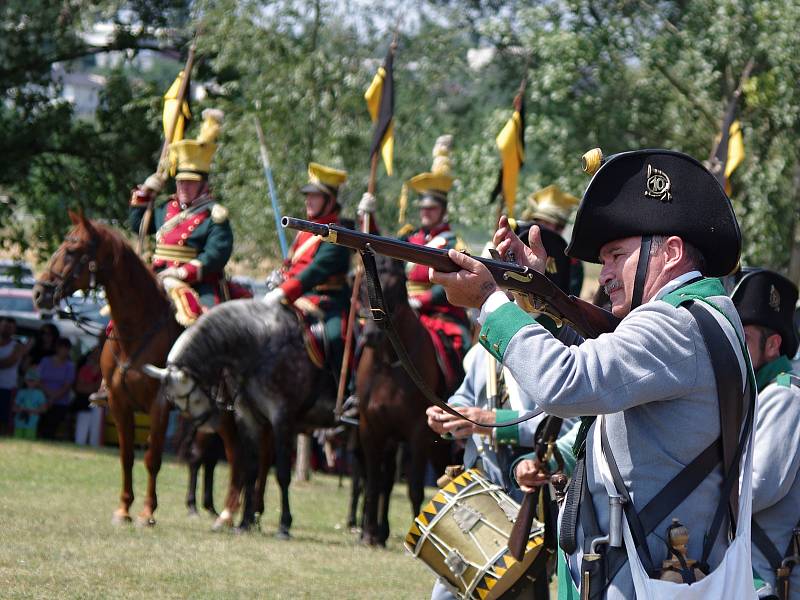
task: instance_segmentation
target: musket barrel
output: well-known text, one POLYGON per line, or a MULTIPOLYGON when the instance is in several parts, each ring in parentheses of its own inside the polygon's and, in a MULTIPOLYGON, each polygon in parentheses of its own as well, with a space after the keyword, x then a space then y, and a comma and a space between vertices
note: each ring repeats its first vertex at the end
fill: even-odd
MULTIPOLYGON (((558 321, 566 321, 585 337, 596 337, 615 328, 619 319, 603 309, 566 294, 544 275, 523 266, 477 257, 472 257, 487 267, 499 287, 521 293, 538 301, 529 310, 546 313, 558 321)), ((360 251, 370 248, 376 253, 396 259, 427 266, 441 272, 452 273, 461 269, 449 258, 447 250, 417 245, 404 241, 360 232, 335 225, 329 226, 291 217, 282 217, 281 226, 319 235, 326 241, 360 251)))
POLYGON ((309 232, 324 238, 329 236, 330 230, 328 226, 301 219, 285 216, 281 220, 281 224, 283 228, 287 228, 309 232))

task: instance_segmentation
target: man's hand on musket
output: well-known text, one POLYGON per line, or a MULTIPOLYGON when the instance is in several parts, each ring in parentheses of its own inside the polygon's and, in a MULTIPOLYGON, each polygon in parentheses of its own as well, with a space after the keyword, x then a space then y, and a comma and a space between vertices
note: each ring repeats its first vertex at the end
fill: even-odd
POLYGON ((429 275, 430 283, 444 286, 448 300, 452 304, 465 307, 480 308, 488 297, 498 288, 490 272, 483 264, 469 256, 454 249, 448 250, 448 256, 461 270, 451 273, 444 273, 431 269, 429 275))
MULTIPOLYGON (((491 435, 491 428, 484 428, 451 414, 436 406, 431 406, 426 411, 429 427, 439 435, 450 434, 455 438, 465 438, 474 434, 491 435)), ((454 407, 457 412, 475 421, 483 423, 494 423, 496 419, 495 412, 475 407, 454 407)))
POLYGON ((519 462, 516 466, 514 472, 516 480, 522 491, 528 493, 532 492, 537 488, 548 483, 550 476, 548 469, 537 459, 527 459, 519 462))
POLYGON ((541 273, 545 272, 547 257, 547 253, 542 242, 539 226, 535 225, 531 226, 528 233, 528 237, 530 246, 526 246, 509 225, 508 218, 502 215, 498 223, 498 228, 493 237, 493 244, 501 257, 507 257, 509 252, 513 253, 514 262, 522 266, 527 266, 541 273))

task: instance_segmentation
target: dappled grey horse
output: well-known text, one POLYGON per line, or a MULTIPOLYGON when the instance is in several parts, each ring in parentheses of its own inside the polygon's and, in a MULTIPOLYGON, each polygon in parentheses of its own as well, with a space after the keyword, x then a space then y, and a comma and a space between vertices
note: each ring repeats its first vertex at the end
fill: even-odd
POLYGON ((224 376, 232 396, 232 406, 240 417, 254 428, 270 423, 274 434, 274 453, 277 479, 281 490, 281 512, 279 536, 287 537, 292 521, 288 493, 291 475, 291 456, 294 434, 301 429, 332 426, 336 386, 332 374, 316 367, 308 358, 298 318, 292 310, 280 304, 267 304, 259 300, 247 299, 227 302, 214 307, 178 338, 168 356, 166 369, 147 366, 147 373, 162 380, 166 392, 177 406, 199 423, 217 412, 231 407, 219 406, 215 401, 217 384, 224 376))

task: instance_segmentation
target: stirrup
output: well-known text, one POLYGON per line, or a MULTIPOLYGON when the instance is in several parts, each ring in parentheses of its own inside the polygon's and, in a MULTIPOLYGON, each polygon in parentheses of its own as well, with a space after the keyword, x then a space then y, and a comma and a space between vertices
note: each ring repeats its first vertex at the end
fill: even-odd
POLYGON ((344 402, 342 408, 342 413, 339 418, 340 422, 350 425, 357 426, 359 425, 359 397, 352 393, 344 402))
POLYGON ((108 407, 108 388, 103 384, 97 391, 89 395, 88 399, 91 406, 103 408, 108 407))

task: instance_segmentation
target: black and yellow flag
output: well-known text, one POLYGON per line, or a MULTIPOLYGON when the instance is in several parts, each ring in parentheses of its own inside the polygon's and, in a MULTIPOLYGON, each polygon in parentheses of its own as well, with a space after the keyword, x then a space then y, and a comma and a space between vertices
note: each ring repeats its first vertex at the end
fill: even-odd
POLYGON ((393 48, 390 47, 384 63, 378 70, 364 96, 370 116, 375 126, 370 151, 370 159, 380 150, 386 170, 388 176, 393 175, 393 149, 394 145, 393 128, 394 93, 393 70, 393 48))
POLYGON ((513 219, 517 191, 519 172, 524 163, 525 151, 524 131, 525 127, 524 94, 522 90, 514 100, 514 112, 497 137, 496 142, 500 155, 502 164, 499 172, 498 181, 491 196, 492 203, 501 192, 506 208, 506 214, 513 219))
POLYGON ((166 142, 171 143, 181 141, 184 137, 185 126, 192 117, 188 99, 189 95, 187 86, 187 99, 180 103, 178 96, 184 76, 184 71, 181 71, 164 96, 164 102, 162 116, 163 127, 166 142), (181 104, 179 113, 179 104, 181 104))

